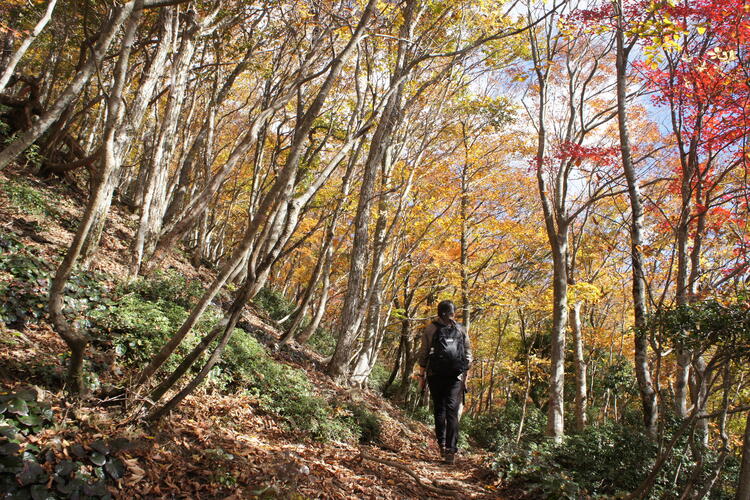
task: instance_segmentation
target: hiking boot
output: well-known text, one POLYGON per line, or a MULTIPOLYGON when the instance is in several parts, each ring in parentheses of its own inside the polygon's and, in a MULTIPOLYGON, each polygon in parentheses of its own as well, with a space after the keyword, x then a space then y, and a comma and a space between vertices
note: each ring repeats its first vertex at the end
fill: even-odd
POLYGON ((446 451, 444 457, 444 463, 448 464, 449 465, 453 465, 455 462, 455 452, 451 451, 446 451))
POLYGON ((440 457, 444 459, 446 455, 446 449, 444 446, 440 445, 439 447, 440 457))

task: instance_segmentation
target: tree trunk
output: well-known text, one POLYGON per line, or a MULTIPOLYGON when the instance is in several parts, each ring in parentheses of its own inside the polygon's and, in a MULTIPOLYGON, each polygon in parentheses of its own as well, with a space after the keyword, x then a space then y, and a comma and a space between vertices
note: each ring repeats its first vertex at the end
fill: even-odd
POLYGON ((133 0, 113 8, 108 20, 101 30, 98 38, 92 50, 91 54, 70 83, 51 106, 35 121, 29 129, 19 134, 16 139, 0 152, 0 171, 31 145, 57 121, 80 93, 93 74, 100 66, 112 42, 120 28, 131 15, 137 0, 133 0))
POLYGON ((108 204, 112 194, 108 189, 110 177, 113 175, 116 164, 114 160, 115 132, 123 114, 121 99, 131 51, 139 21, 143 0, 137 0, 132 4, 128 4, 131 12, 137 6, 136 13, 129 17, 123 38, 123 44, 115 70, 115 76, 108 101, 109 110, 104 135, 104 162, 95 182, 95 190, 87 205, 72 242, 62 262, 56 272, 50 288, 48 305, 51 320, 57 332, 71 349, 67 383, 71 392, 77 394, 84 391, 83 376, 83 355, 89 339, 87 335, 68 322, 63 311, 64 288, 70 277, 92 225, 95 215, 102 205, 108 204))
POLYGON ((566 334, 568 318, 567 301, 568 278, 567 273, 567 227, 558 225, 557 241, 553 252, 553 319, 550 370, 550 379, 547 433, 557 440, 563 437, 564 431, 564 369, 566 334))
POLYGON ((370 0, 361 17, 359 23, 347 45, 333 61, 325 81, 321 86, 313 102, 303 116, 300 124, 295 131, 295 136, 284 167, 279 173, 275 182, 260 204, 257 214, 249 221, 243 238, 227 264, 178 331, 162 348, 138 377, 137 384, 144 384, 176 349, 192 328, 238 264, 250 252, 250 257, 247 280, 251 298, 255 281, 253 257, 257 258, 260 248, 250 251, 260 230, 260 241, 273 229, 266 223, 275 217, 280 204, 285 204, 291 193, 300 157, 302 145, 334 83, 344 64, 360 39, 375 6, 375 0, 370 0))
POLYGON ((461 276, 461 295, 462 301, 463 323, 468 335, 471 324, 471 311, 469 285, 468 232, 469 228, 468 223, 468 193, 469 189, 468 172, 468 164, 465 163, 461 173, 461 188, 460 211, 461 222, 460 229, 460 254, 461 276))
POLYGON ((250 282, 246 282, 238 292, 232 304, 220 324, 223 326, 219 343, 199 373, 179 392, 162 407, 154 410, 148 416, 148 420, 158 420, 172 410, 202 382, 211 370, 221 358, 221 356, 233 333, 236 325, 248 300, 249 300, 252 287, 250 282))
POLYGON ((738 500, 750 500, 750 411, 747 414, 742 450, 742 456, 741 465, 735 499, 738 500))
POLYGON ((44 15, 38 22, 30 34, 8 60, 0 77, 0 93, 4 92, 7 85, 13 74, 18 63, 31 45, 51 19, 52 14, 58 0, 50 0, 44 15))
POLYGON ((189 11, 185 17, 186 25, 183 30, 180 44, 172 70, 169 95, 164 113, 159 126, 159 131, 148 167, 149 171, 144 192, 144 196, 140 209, 140 217, 137 232, 132 242, 131 251, 130 275, 135 278, 140 272, 143 256, 149 254, 161 229, 166 205, 168 175, 174 149, 176 132, 185 97, 189 70, 195 51, 195 38, 199 32, 199 25, 195 22, 195 11, 189 11))
POLYGON ((626 92, 628 59, 630 48, 625 48, 621 2, 616 3, 618 24, 616 32, 617 55, 616 59, 617 113, 621 156, 628 187, 628 192, 631 208, 631 244, 632 292, 634 304, 635 331, 634 338, 634 355, 635 369, 643 410, 644 424, 649 435, 655 438, 657 431, 658 409, 648 362, 648 345, 644 329, 646 320, 645 276, 642 251, 643 211, 640 192, 632 159, 626 109, 627 91, 626 92))
MULTIPOLYGON (((139 81, 137 93, 128 115, 119 123, 114 140, 112 159, 117 174, 110 177, 109 184, 106 188, 108 192, 113 193, 118 182, 119 172, 123 161, 132 145, 134 136, 137 132, 142 122, 156 85, 161 77, 168 54, 172 39, 172 21, 174 14, 173 9, 167 8, 160 15, 160 40, 145 77, 139 81)), ((92 228, 84 242, 82 253, 82 266, 87 269, 95 257, 106 221, 106 216, 111 203, 112 195, 110 194, 107 200, 94 215, 92 228)))
POLYGON ((580 314, 582 303, 577 301, 574 305, 572 313, 572 329, 574 337, 575 351, 576 387, 576 395, 575 399, 576 405, 576 426, 578 431, 583 431, 587 423, 587 366, 584 357, 584 347, 582 338, 581 323, 581 316, 580 314))
POLYGON ((408 320, 401 320, 401 333, 397 350, 394 360, 394 365, 388 378, 382 389, 384 396, 388 396, 388 393, 400 370, 401 366, 401 360, 403 356, 404 348, 407 339, 410 334, 410 324, 408 320))
POLYGON ((297 342, 304 345, 316 331, 320 325, 323 315, 325 314, 330 286, 330 276, 332 268, 334 251, 333 246, 329 246, 326 253, 324 267, 322 272, 323 282, 318 303, 316 309, 315 315, 310 323, 297 337, 297 342))

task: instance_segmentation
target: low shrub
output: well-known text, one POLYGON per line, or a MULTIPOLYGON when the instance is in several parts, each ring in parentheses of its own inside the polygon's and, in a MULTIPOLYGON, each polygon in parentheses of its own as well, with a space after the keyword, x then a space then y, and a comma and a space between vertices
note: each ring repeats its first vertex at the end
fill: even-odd
POLYGON ((253 300, 256 305, 267 312, 273 321, 278 321, 287 316, 295 309, 295 304, 287 299, 281 292, 269 287, 263 287, 258 293, 253 300))
POLYGON ((203 284, 198 280, 190 280, 173 269, 163 271, 156 271, 153 276, 145 278, 140 278, 125 286, 123 292, 136 294, 145 300, 156 302, 160 300, 173 303, 187 309, 191 308, 203 294, 203 284))
POLYGON ((242 330, 236 330, 230 341, 219 365, 223 373, 231 379, 231 383, 243 387, 258 399, 261 409, 284 419, 292 429, 304 432, 319 440, 328 440, 333 439, 348 440, 353 438, 352 431, 341 418, 337 418, 332 408, 324 398, 315 395, 313 388, 305 372, 275 361, 268 354, 265 347, 250 334, 242 330))
MULTIPOLYGON (((496 411, 482 414, 471 419, 466 427, 467 433, 472 440, 479 446, 494 451, 503 450, 515 444, 523 412, 522 405, 510 400, 503 408, 496 411)), ((527 405, 520 441, 525 442, 543 439, 546 425, 546 415, 533 405, 527 405)))
POLYGON ((307 344, 317 353, 323 356, 330 356, 335 352, 336 340, 333 333, 329 328, 319 327, 309 339, 307 344))
POLYGON ((355 435, 359 437, 359 442, 363 444, 376 443, 381 442, 382 423, 378 415, 372 412, 363 403, 348 402, 343 405, 344 415, 344 419, 355 435))
MULTIPOLYGON (((28 322, 37 321, 47 313, 48 292, 52 277, 52 270, 48 263, 34 255, 33 251, 8 234, 0 233, 0 271, 9 277, 0 280, 0 294, 4 299, 0 304, 0 321, 13 328, 23 330, 28 322)), ((94 272, 78 271, 69 278, 64 291, 64 313, 73 316, 79 316, 93 306, 109 304, 108 291, 101 275, 94 272)), ((76 326, 87 327, 85 323, 76 326)))
MULTIPOLYGON (((495 425, 489 417, 480 417, 472 422, 472 433, 474 438, 490 445, 493 450, 493 468, 501 479, 532 497, 566 499, 593 498, 619 498, 636 489, 650 471, 657 454, 657 445, 648 438, 641 426, 631 426, 611 421, 587 427, 583 432, 570 434, 557 443, 541 435, 543 418, 532 417, 529 421, 530 426, 537 428, 516 444, 513 429, 517 429, 517 422, 511 420, 516 410, 498 413, 495 425), (488 437, 478 430, 488 424, 500 434, 510 432, 507 436, 492 434, 488 437), (504 414, 509 420, 502 424, 500 415, 504 414)), ((678 497, 694 464, 687 442, 679 442, 659 475, 648 498, 667 498, 678 497)), ((720 480, 711 492, 710 499, 731 498, 731 485, 720 480)), ((716 462, 717 455, 708 449, 704 455, 705 471, 710 471, 716 462)), ((727 464, 728 470, 737 469, 733 465, 727 464)))
POLYGON ((390 370, 386 366, 379 362, 376 362, 372 370, 368 379, 368 386, 373 390, 380 392, 382 391, 390 375, 390 370))
POLYGON ((116 353, 123 358, 126 364, 140 364, 149 360, 161 347, 187 316, 185 309, 173 303, 162 300, 154 302, 146 301, 133 293, 122 297, 114 304, 106 308, 98 308, 90 312, 91 320, 96 327, 111 334, 111 338, 116 353))
MULTIPOLYGON (((42 215, 51 217, 55 217, 59 214, 49 203, 46 196, 41 192, 22 180, 10 180, 6 181, 0 181, 0 190, 5 192, 11 204, 17 209, 24 213, 31 215, 42 215)), ((31 148, 27 152, 27 158, 30 162, 35 163, 40 159, 31 148)))

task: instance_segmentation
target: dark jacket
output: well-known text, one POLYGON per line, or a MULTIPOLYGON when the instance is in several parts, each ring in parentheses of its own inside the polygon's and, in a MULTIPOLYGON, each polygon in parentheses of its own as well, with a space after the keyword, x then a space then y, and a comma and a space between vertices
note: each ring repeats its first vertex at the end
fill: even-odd
MULTIPOLYGON (((434 322, 430 322, 422 331, 421 347, 418 359, 418 362, 421 367, 426 368, 432 344, 433 336, 437 328, 434 322)), ((471 364, 473 357, 470 340, 463 325, 451 320, 459 331, 464 335, 465 354, 467 359, 467 365, 471 364)))

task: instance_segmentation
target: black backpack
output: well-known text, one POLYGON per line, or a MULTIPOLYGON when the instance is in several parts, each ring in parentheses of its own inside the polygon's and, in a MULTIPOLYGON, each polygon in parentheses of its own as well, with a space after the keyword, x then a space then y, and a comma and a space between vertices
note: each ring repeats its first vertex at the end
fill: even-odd
POLYGON ((450 325, 444 325, 437 322, 433 322, 436 328, 432 338, 432 344, 429 358, 428 369, 430 375, 435 375, 445 377, 455 376, 465 371, 467 367, 463 331, 459 329, 453 321, 450 325))

